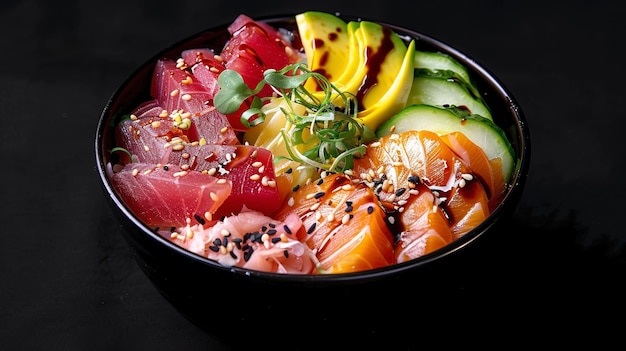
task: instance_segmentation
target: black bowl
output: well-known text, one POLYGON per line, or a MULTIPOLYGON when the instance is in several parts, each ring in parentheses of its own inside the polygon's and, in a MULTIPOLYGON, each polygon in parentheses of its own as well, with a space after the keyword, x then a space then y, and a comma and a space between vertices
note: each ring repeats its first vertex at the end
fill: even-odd
MULTIPOLYGON (((111 121, 119 113, 128 113, 141 102, 148 99, 150 79, 156 60, 164 56, 176 59, 184 49, 203 47, 221 48, 229 37, 225 25, 198 33, 159 52, 130 75, 113 94, 103 111, 97 127, 95 146, 98 173, 112 212, 121 225, 123 233, 140 267, 158 290, 178 311, 199 327, 229 343, 241 345, 266 341, 271 345, 278 340, 292 339, 294 349, 306 345, 323 345, 328 337, 368 345, 374 340, 410 346, 417 333, 451 330, 459 331, 476 325, 472 313, 480 310, 491 296, 484 291, 498 291, 493 268, 499 264, 491 253, 506 251, 506 247, 492 246, 489 236, 497 238, 506 235, 512 214, 518 204, 528 172, 530 152, 530 138, 525 117, 513 96, 497 78, 474 60, 448 45, 426 35, 385 23, 402 36, 416 39, 416 49, 440 51, 451 55, 467 67, 493 113, 494 121, 503 128, 512 143, 518 158, 512 184, 500 206, 478 227, 440 250, 409 262, 385 268, 351 274, 331 275, 282 275, 225 267, 188 251, 154 233, 136 218, 112 187, 106 172, 113 132, 111 121)), ((293 15, 262 19, 277 27, 296 30, 293 15)))

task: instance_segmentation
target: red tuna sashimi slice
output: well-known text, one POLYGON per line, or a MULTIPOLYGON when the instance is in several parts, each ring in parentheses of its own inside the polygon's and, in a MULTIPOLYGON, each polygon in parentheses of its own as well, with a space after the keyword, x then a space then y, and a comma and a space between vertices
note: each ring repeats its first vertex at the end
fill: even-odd
POLYGON ((176 165, 159 166, 145 163, 132 163, 125 166, 121 171, 111 174, 110 179, 112 184, 125 203, 142 222, 153 228, 164 228, 186 226, 188 222, 194 224, 204 222, 204 218, 210 218, 228 197, 231 191, 231 183, 199 172, 190 171, 184 172, 176 165))
POLYGON ((152 118, 144 118, 136 120, 126 119, 120 122, 115 131, 116 145, 128 151, 132 156, 132 160, 126 160, 126 162, 135 162, 158 163, 167 158, 170 151, 168 148, 164 147, 172 137, 167 135, 169 131, 164 122, 160 124, 164 126, 154 127, 156 125, 150 122, 152 118))
MULTIPOLYGON (((242 77, 245 83, 249 88, 254 89, 264 77, 264 71, 268 69, 280 70, 289 64, 301 61, 301 57, 293 47, 281 37, 278 31, 270 26, 255 21, 246 15, 241 15, 228 27, 232 35, 220 54, 227 68, 238 72, 242 77)), ((229 119, 235 130, 243 131, 247 129, 240 121, 241 113, 249 108, 251 101, 249 98, 236 113, 229 114, 229 119)), ((272 96, 273 91, 269 85, 265 85, 257 95, 262 98, 272 96)))
POLYGON ((200 48, 201 49, 189 49, 182 52, 181 57, 186 66, 190 69, 195 79, 203 85, 207 90, 210 95, 214 96, 219 91, 218 78, 221 72, 226 69, 224 62, 221 56, 215 55, 212 50, 200 48))
POLYGON ((189 72, 178 67, 176 61, 166 58, 158 60, 152 78, 151 93, 152 97, 156 99, 160 105, 169 112, 176 111, 190 112, 193 115, 201 115, 212 107, 212 103, 213 96, 201 83, 196 81, 195 77, 189 72))
POLYGON ((275 28, 269 24, 261 21, 256 21, 250 17, 244 14, 240 14, 227 29, 233 35, 241 30, 245 25, 253 25, 263 30, 265 35, 279 46, 288 58, 289 62, 295 63, 302 60, 302 56, 293 48, 291 44, 281 33, 279 29, 275 28))
POLYGON ((244 207, 270 215, 280 207, 281 199, 279 189, 276 185, 276 178, 273 166, 273 155, 269 150, 262 148, 246 145, 207 145, 189 145, 180 150, 172 150, 166 163, 177 164, 184 168, 207 173, 228 180, 232 183, 232 191, 229 197, 217 212, 218 215, 229 215, 240 212, 244 207))
POLYGON ((173 120, 166 114, 161 114, 162 110, 158 105, 148 108, 147 104, 137 108, 134 113, 140 113, 133 118, 121 121, 116 130, 116 144, 132 154, 134 162, 160 163, 166 163, 172 148, 180 148, 186 145, 201 144, 222 144, 229 145, 238 143, 237 137, 226 116, 214 109, 200 116, 191 117, 192 122, 189 128, 184 130, 176 126, 173 120), (175 147, 177 143, 181 145, 175 147))
POLYGON ((239 143, 236 133, 229 121, 228 117, 214 108, 201 115, 192 117, 192 123, 189 129, 184 133, 187 135, 190 142, 197 141, 208 144, 230 145, 239 143))
POLYGON ((161 107, 156 99, 152 99, 144 102, 139 105, 135 108, 131 114, 137 118, 150 117, 154 117, 163 115, 168 112, 161 107))

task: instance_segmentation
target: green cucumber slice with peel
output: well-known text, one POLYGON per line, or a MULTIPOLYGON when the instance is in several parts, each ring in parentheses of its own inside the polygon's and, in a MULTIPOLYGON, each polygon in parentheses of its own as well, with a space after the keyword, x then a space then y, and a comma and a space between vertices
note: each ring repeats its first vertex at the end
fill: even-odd
POLYGON ((417 69, 446 70, 454 72, 464 80, 468 84, 474 86, 466 67, 461 64, 453 57, 447 54, 439 52, 433 52, 416 50, 414 60, 414 67, 417 69))
POLYGON ((468 109, 472 114, 476 114, 488 119, 493 120, 491 112, 486 104, 481 97, 474 92, 465 81, 458 79, 457 75, 450 71, 435 71, 428 69, 416 69, 413 84, 408 98, 407 105, 418 104, 423 104, 439 106, 453 106, 462 107, 468 109))

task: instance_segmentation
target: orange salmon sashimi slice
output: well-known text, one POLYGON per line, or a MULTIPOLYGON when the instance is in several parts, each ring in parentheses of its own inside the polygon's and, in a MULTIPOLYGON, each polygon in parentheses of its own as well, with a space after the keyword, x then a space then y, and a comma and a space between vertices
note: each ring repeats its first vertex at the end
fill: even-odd
POLYGON ((319 264, 319 273, 348 273, 384 267, 393 263, 393 237, 386 221, 386 214, 378 204, 376 196, 370 188, 361 184, 353 184, 352 180, 344 175, 332 174, 303 186, 291 194, 286 204, 274 218, 280 219, 291 213, 296 213, 304 222, 303 231, 298 235, 316 254, 319 264))
POLYGON ((489 212, 487 191, 464 160, 449 147, 438 134, 425 130, 412 130, 397 134, 390 134, 369 145, 366 155, 362 158, 356 160, 354 169, 364 181, 371 184, 380 200, 386 207, 402 211, 412 194, 419 192, 416 187, 423 184, 435 197, 434 204, 442 208, 451 228, 455 228, 454 233, 455 238, 460 236, 486 218, 489 212))
POLYGON ((416 195, 409 197, 403 208, 403 211, 398 214, 398 219, 402 226, 402 231, 399 236, 395 249, 395 257, 397 263, 405 262, 422 256, 432 252, 455 240, 446 216, 441 207, 437 205, 437 199, 429 189, 424 186, 419 186, 412 192, 416 195))
POLYGON ((498 158, 490 160, 481 148, 470 140, 465 134, 458 132, 454 132, 443 135, 442 139, 450 148, 454 152, 462 159, 485 186, 488 191, 489 203, 489 210, 493 210, 501 201, 505 194, 506 186, 502 174, 502 160, 498 158))

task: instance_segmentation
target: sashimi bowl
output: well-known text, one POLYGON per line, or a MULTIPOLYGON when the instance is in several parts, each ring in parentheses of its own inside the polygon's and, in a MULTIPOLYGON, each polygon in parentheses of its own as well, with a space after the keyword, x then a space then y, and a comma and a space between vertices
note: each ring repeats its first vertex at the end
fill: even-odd
POLYGON ((138 263, 159 292, 186 318, 210 333, 237 344, 295 337, 295 343, 321 329, 324 337, 357 335, 361 341, 415 328, 425 316, 465 318, 463 297, 476 298, 469 286, 481 285, 476 276, 491 251, 503 249, 488 245, 492 239, 504 236, 521 195, 529 167, 530 136, 523 113, 509 90, 484 67, 461 52, 430 36, 384 22, 311 11, 293 15, 254 19, 243 14, 224 25, 197 33, 159 52, 130 75, 109 98, 98 123, 95 141, 97 169, 106 198, 138 263), (395 321, 406 316, 416 319, 406 327, 395 321))

